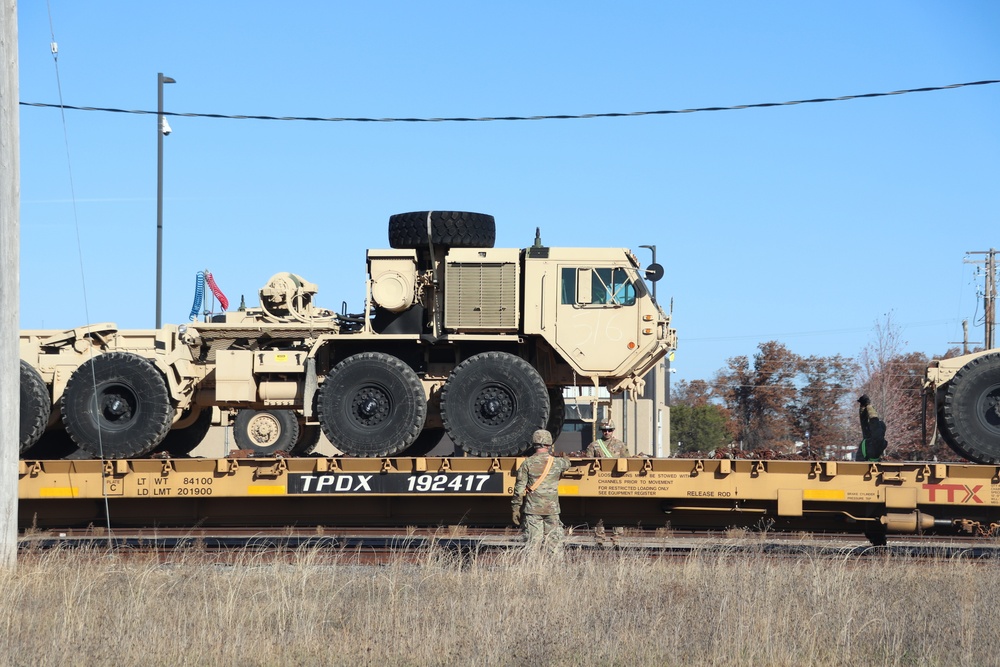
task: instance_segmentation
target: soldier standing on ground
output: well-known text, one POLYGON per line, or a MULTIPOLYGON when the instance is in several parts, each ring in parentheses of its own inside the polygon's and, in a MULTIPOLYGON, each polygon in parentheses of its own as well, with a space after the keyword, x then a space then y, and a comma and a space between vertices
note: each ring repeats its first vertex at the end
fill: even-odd
POLYGON ((532 439, 534 454, 523 462, 517 470, 512 505, 512 520, 515 525, 521 525, 521 514, 523 509, 525 530, 528 546, 536 548, 544 543, 553 553, 560 548, 563 536, 558 495, 558 484, 561 474, 571 466, 566 458, 553 457, 550 452, 553 437, 546 429, 535 430, 532 439))
POLYGON ((615 426, 614 422, 609 419, 600 423, 601 437, 598 438, 588 446, 585 452, 585 457, 600 458, 621 458, 630 456, 624 442, 614 436, 615 426))

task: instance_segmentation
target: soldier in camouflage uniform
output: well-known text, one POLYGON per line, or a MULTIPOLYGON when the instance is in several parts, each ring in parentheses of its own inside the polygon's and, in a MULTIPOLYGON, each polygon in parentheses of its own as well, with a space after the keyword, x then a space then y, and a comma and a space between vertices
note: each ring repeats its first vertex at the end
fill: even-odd
POLYGON ((544 542, 553 553, 559 549, 563 536, 558 495, 558 484, 561 474, 571 466, 567 459, 552 456, 549 450, 552 440, 551 434, 545 429, 535 430, 531 440, 536 452, 521 464, 517 472, 512 504, 512 520, 515 525, 521 525, 522 507, 524 514, 524 525, 528 546, 537 548, 544 542))
POLYGON ((624 442, 614 436, 615 425, 613 421, 609 419, 600 423, 601 437, 597 439, 588 446, 585 452, 585 456, 595 458, 621 458, 630 456, 624 442))

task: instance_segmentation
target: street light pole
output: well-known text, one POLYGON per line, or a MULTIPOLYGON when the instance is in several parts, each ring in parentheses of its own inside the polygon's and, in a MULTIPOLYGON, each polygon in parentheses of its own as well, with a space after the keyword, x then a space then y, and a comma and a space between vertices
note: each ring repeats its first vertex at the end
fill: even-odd
MULTIPOLYGON (((658 388, 661 364, 658 362, 654 369, 654 373, 652 393, 653 415, 652 434, 652 452, 655 457, 659 457, 662 453, 659 443, 659 420, 660 412, 658 402, 658 388)), ((651 245, 641 245, 640 247, 651 250, 652 258, 652 263, 656 265, 656 244, 651 245)), ((652 296, 655 303, 656 301, 656 284, 655 280, 652 285, 652 296)), ((656 306, 659 308, 658 301, 656 306)))
POLYGON ((155 326, 158 330, 161 326, 162 298, 162 243, 163 221, 162 215, 163 193, 163 137, 171 131, 163 113, 163 85, 177 82, 173 79, 158 72, 158 101, 157 134, 158 141, 157 152, 157 225, 156 260, 156 305, 155 326))

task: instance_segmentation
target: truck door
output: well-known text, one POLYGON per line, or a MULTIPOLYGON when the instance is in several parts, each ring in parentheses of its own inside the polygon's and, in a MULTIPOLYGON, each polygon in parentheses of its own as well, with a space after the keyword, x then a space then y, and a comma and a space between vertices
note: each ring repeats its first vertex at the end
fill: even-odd
POLYGON ((556 321, 556 342, 566 356, 587 372, 609 372, 618 368, 635 350, 640 331, 640 321, 636 287, 627 270, 622 267, 561 266, 559 273, 559 298, 556 321))

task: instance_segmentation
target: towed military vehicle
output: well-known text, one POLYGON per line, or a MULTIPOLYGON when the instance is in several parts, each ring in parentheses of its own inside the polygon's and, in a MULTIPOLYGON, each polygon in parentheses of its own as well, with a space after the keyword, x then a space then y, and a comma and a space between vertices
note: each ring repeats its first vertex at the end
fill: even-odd
POLYGON ((645 281, 663 276, 658 264, 642 269, 633 253, 624 248, 559 248, 543 246, 537 229, 534 245, 521 249, 495 248, 495 218, 471 212, 419 211, 389 217, 389 249, 367 250, 366 307, 355 315, 316 306, 318 286, 293 273, 276 273, 259 292, 259 305, 207 317, 205 321, 146 330, 122 330, 107 322, 63 331, 21 331, 21 457, 49 458, 55 442, 104 459, 188 454, 211 427, 213 409, 232 416, 236 444, 263 453, 309 454, 322 434, 345 455, 361 457, 425 454, 447 434, 458 447, 474 457, 521 454, 535 429, 562 430, 564 387, 605 387, 612 392, 642 388, 644 375, 677 344, 670 318, 653 299, 645 281))
POLYGON ((973 462, 994 465, 1000 463, 1000 349, 992 349, 951 358, 932 361, 925 374, 924 385, 934 402, 938 434, 956 453, 973 462))

